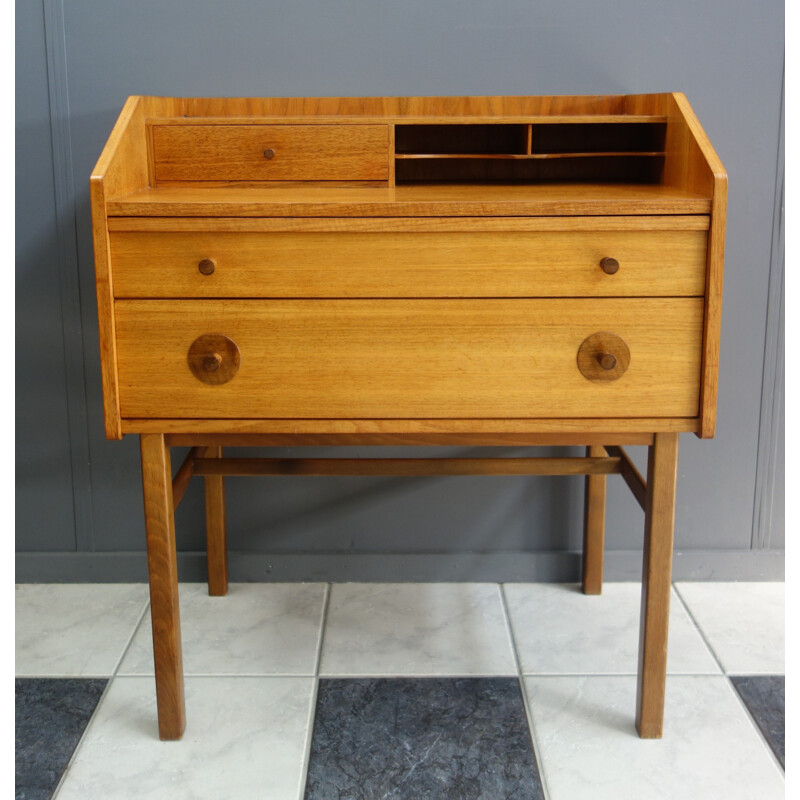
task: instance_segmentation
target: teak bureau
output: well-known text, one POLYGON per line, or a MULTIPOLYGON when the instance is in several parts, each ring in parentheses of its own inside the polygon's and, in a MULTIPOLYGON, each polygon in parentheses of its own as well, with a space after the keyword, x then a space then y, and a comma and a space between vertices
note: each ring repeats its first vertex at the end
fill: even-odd
POLYGON ((727 178, 721 163, 682 93, 627 96, 181 99, 129 97, 90 179, 106 435, 140 434, 160 737, 180 739, 185 719, 173 511, 194 474, 205 479, 209 592, 224 596, 227 588, 224 475, 586 475, 583 589, 589 595, 601 592, 606 474, 620 473, 645 511, 645 530, 636 726, 642 738, 662 733, 678 440, 679 432, 714 436, 727 178), (226 446, 317 445, 582 445, 586 458, 248 459, 222 457, 226 446), (634 467, 622 445, 649 445, 646 481, 634 467), (193 447, 173 478, 170 446, 193 447))

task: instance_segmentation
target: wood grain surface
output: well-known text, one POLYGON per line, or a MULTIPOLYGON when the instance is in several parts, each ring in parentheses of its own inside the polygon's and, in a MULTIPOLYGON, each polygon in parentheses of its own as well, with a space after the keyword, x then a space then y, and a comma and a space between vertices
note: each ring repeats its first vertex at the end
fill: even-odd
POLYGON ((387 180, 389 175, 389 137, 386 125, 249 125, 152 125, 154 180, 214 181, 351 180, 387 180), (269 149, 271 157, 264 157, 269 149))
POLYGON ((619 472, 619 458, 602 456, 589 458, 572 457, 494 458, 365 458, 290 458, 286 459, 264 458, 200 458, 195 460, 193 468, 200 475, 255 476, 421 476, 540 475, 604 475, 619 472))
POLYGON ((117 297, 394 297, 683 296, 704 294, 707 232, 703 231, 604 231, 512 232, 508 231, 376 232, 349 232, 345 229, 331 232, 111 232, 111 251, 115 269, 115 293, 117 297), (621 264, 618 272, 610 276, 599 266, 604 257, 614 257, 621 264), (198 266, 205 259, 214 259, 214 273, 205 276, 198 266))
POLYGON ((145 187, 109 198, 107 205, 109 216, 270 217, 351 217, 490 216, 524 216, 708 214, 711 208, 710 197, 675 187, 636 183, 574 183, 505 184, 458 184, 404 185, 393 188, 283 187, 145 187))
POLYGON ((669 617, 674 531, 675 499, 678 459, 678 434, 656 434, 654 443, 649 447, 643 564, 636 716, 636 726, 641 738, 661 738, 663 727, 669 617))
MULTIPOLYGON (((602 591, 604 556, 605 513, 606 505, 606 475, 587 475, 585 480, 583 553, 582 566, 582 590, 585 595, 599 595, 602 591)), ((604 446, 588 446, 586 454, 590 459, 607 456, 604 446)))
POLYGON ((159 734, 162 740, 181 739, 185 726, 185 709, 177 567, 170 453, 162 434, 142 434, 140 441, 150 594, 150 610, 152 623, 159 734))
MULTIPOLYGON (((209 596, 223 596, 227 594, 228 586, 226 516, 224 476, 220 475, 209 475, 204 478, 208 580, 209 596)), ((223 448, 219 446, 207 447, 202 457, 208 460, 221 460, 223 456, 223 448)))
POLYGON ((116 311, 122 413, 124 417, 273 418, 419 418, 696 416, 698 405, 702 304, 700 298, 640 298, 624 300, 555 299, 543 300, 183 300, 119 300, 116 311), (211 386, 194 378, 186 364, 186 354, 195 337, 207 332, 221 333, 235 341, 242 355, 238 374, 225 385, 211 386), (586 380, 576 365, 580 342, 595 331, 612 331, 623 337, 631 350, 631 363, 623 379, 600 384, 586 380))

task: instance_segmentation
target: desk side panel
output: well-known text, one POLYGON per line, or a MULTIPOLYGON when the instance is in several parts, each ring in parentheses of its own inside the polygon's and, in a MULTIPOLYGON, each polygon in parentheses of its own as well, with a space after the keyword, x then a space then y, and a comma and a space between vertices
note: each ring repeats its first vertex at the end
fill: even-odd
POLYGON ((105 428, 107 438, 120 439, 123 435, 120 416, 115 324, 113 308, 114 289, 108 229, 108 198, 148 187, 148 158, 144 119, 153 114, 179 113, 182 101, 171 98, 148 98, 131 95, 124 105, 90 178, 90 197, 94 251, 95 271, 105 428))
POLYGON ((715 432, 718 385, 719 351, 723 282, 725 226, 727 202, 727 173, 685 96, 681 92, 670 95, 667 110, 667 130, 664 184, 711 198, 711 214, 706 266, 706 287, 703 338, 703 352, 700 409, 701 427, 698 435, 702 438, 713 438, 715 432))

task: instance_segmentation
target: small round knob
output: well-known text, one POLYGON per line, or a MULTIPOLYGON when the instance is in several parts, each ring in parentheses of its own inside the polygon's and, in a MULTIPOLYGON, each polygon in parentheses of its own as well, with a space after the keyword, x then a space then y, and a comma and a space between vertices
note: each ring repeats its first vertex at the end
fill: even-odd
POLYGON ((614 370, 617 364, 617 359, 613 354, 606 352, 601 352, 596 355, 597 361, 601 368, 608 371, 608 370, 614 370))
POLYGON ((274 158, 275 154, 275 152, 273 148, 268 148, 264 150, 264 157, 269 160, 270 159, 274 158))
POLYGON ((617 259, 610 257, 604 257, 600 262, 600 267, 606 274, 611 275, 615 274, 619 269, 619 263, 617 259))
POLYGON ((198 266, 199 272, 205 275, 210 275, 214 273, 216 267, 216 263, 213 259, 205 258, 199 262, 198 266))
POLYGON ((222 357, 217 353, 212 353, 203 357, 202 362, 202 368, 207 372, 214 372, 219 369, 222 363, 222 357))

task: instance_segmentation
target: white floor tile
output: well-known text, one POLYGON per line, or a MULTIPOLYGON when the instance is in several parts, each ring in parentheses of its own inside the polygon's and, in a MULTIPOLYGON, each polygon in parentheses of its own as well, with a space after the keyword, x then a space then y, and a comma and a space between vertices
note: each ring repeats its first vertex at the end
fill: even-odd
POLYGON ((299 800, 313 683, 313 678, 283 677, 195 677, 186 680, 187 725, 183 740, 163 743, 158 738, 154 683, 152 678, 138 677, 114 678, 94 717, 57 794, 58 800, 140 800, 171 798, 179 800, 299 800))
POLYGON ((743 583, 682 582, 676 584, 677 590, 727 673, 736 674, 783 674, 785 670, 784 633, 785 629, 785 586, 783 582, 743 583))
POLYGON ((357 675, 513 675, 516 671, 498 585, 492 584, 441 583, 437 584, 357 584, 336 584, 332 587, 323 646, 320 674, 332 676, 357 675))
POLYGON ((672 676, 668 677, 663 740, 640 740, 634 729, 636 683, 633 677, 592 676, 588 677, 529 677, 525 679, 543 771, 551 800, 618 800, 625 797, 640 800, 699 798, 703 800, 778 800, 784 798, 784 782, 782 774, 724 676, 672 676))
POLYGON ((146 584, 18 584, 15 593, 16 641, 16 674, 20 677, 67 677, 110 676, 114 671, 147 603, 148 591, 146 584))
MULTIPOLYGON (((509 583, 503 586, 516 646, 523 674, 636 674, 638 666, 638 650, 641 586, 637 583, 606 583, 600 596, 586 596, 574 585, 509 583)), ((718 674, 720 670, 699 633, 673 591, 670 604, 670 622, 668 660, 668 672, 679 674, 718 674)))
MULTIPOLYGON (((227 597, 209 597, 206 584, 180 584, 179 589, 184 669, 186 675, 314 675, 326 585, 322 583, 264 584, 230 584, 227 597)), ((119 669, 119 675, 153 674, 152 635, 149 611, 143 620, 119 669)))

